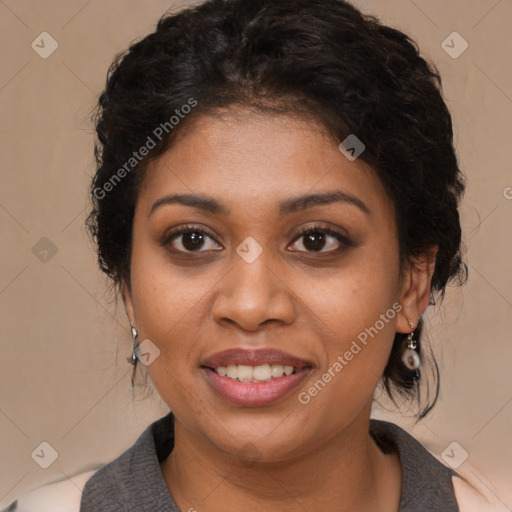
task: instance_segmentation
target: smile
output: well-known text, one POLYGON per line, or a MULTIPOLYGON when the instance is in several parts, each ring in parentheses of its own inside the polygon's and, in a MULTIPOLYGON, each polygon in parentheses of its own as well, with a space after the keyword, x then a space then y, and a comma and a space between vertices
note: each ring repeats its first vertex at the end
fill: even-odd
POLYGON ((250 350, 237 348, 218 353, 204 360, 201 368, 205 377, 217 396, 232 404, 245 407, 263 406, 272 404, 291 394, 302 382, 312 369, 313 364, 307 361, 275 349, 266 349, 250 350))
POLYGON ((220 366, 214 369, 218 375, 242 382, 264 382, 283 377, 283 375, 290 375, 297 372, 298 369, 289 365, 284 366, 279 364, 263 364, 258 366, 238 365, 220 366))

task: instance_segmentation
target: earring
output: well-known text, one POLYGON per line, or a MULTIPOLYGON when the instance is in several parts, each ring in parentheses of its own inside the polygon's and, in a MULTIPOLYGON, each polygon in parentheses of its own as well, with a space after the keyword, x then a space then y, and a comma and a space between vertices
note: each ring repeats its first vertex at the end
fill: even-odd
POLYGON ((414 324, 409 318, 408 320, 412 330, 409 334, 407 338, 407 347, 404 351, 402 358, 403 363, 407 368, 413 372, 412 378, 414 382, 420 378, 420 359, 419 355, 416 350, 417 348, 417 342, 413 339, 414 333, 414 324))
POLYGON ((134 347, 133 349, 132 356, 127 358, 127 362, 132 365, 136 365, 137 361, 136 350, 139 344, 138 341, 138 333, 137 331, 131 322, 130 321, 131 330, 134 343, 134 347))

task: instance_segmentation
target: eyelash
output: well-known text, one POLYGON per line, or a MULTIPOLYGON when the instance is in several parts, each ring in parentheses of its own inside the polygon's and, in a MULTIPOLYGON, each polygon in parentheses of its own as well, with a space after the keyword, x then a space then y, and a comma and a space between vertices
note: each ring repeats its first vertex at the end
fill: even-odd
MULTIPOLYGON (((318 224, 313 224, 315 225, 302 228, 294 237, 292 244, 296 243, 302 236, 312 233, 319 232, 334 238, 340 243, 340 247, 336 249, 327 251, 296 251, 300 253, 311 254, 317 254, 330 255, 342 252, 344 249, 356 246, 347 236, 324 225, 318 224)), ((167 233, 161 243, 162 246, 169 246, 173 240, 181 235, 193 232, 207 237, 215 241, 215 237, 207 231, 194 225, 186 225, 174 229, 167 233)), ((189 251, 175 250, 175 252, 188 255, 209 252, 207 251, 189 251)))
POLYGON ((301 229, 296 235, 293 241, 294 244, 297 241, 302 237, 307 234, 318 232, 325 234, 334 238, 340 243, 340 248, 328 251, 298 251, 301 252, 305 252, 309 254, 329 254, 338 253, 345 249, 349 247, 353 247, 354 244, 347 236, 324 225, 319 224, 315 224, 312 226, 306 227, 301 229))
MULTIPOLYGON (((214 240, 214 236, 208 232, 203 229, 197 227, 193 225, 187 225, 174 229, 167 233, 162 241, 162 245, 166 246, 170 245, 174 238, 176 238, 181 235, 193 232, 206 236, 214 240)), ((178 251, 177 252, 185 254, 192 254, 205 251, 178 251)))

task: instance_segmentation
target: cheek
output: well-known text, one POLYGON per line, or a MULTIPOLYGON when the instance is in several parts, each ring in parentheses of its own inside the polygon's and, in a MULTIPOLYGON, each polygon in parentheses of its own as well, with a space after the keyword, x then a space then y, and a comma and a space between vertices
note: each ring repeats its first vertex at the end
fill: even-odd
POLYGON ((181 329, 186 325, 190 324, 192 320, 204 306, 204 300, 208 292, 208 282, 198 279, 185 278, 178 273, 172 273, 162 268, 158 269, 154 268, 150 271, 143 271, 138 277, 136 271, 132 273, 132 284, 134 299, 136 301, 138 322, 146 336, 151 336, 158 340, 166 339, 172 336, 172 332, 181 329))
POLYGON ((161 251, 146 241, 134 244, 131 266, 131 278, 132 292, 140 341, 147 338, 156 345, 160 351, 158 358, 147 368, 152 380, 173 379, 178 377, 185 365, 189 366, 194 354, 191 350, 198 326, 197 315, 204 306, 203 298, 208 289, 208 283, 201 279, 195 279, 181 272, 177 272, 162 256, 161 251))
POLYGON ((311 308, 314 313, 312 317, 315 324, 314 330, 320 338, 324 354, 322 361, 323 370, 332 366, 336 361, 341 362, 342 366, 337 373, 341 373, 342 368, 345 378, 375 382, 371 374, 377 378, 381 375, 387 361, 395 333, 396 309, 400 307, 398 303, 393 303, 392 298, 385 294, 379 295, 379 290, 372 287, 373 294, 359 295, 361 288, 352 293, 345 291, 337 293, 325 294, 311 308))
POLYGON ((131 282, 138 323, 139 327, 145 336, 157 340, 173 339, 173 332, 178 332, 185 327, 193 327, 193 319, 205 306, 205 299, 215 282, 220 276, 206 268, 200 269, 196 267, 175 267, 167 255, 166 250, 150 238, 149 232, 142 227, 135 224, 131 269, 131 282))
POLYGON ((364 397, 369 397, 380 379, 389 356, 394 338, 397 313, 401 308, 398 302, 399 284, 399 265, 396 253, 389 249, 382 249, 379 251, 368 251, 353 263, 329 277, 321 280, 313 279, 307 283, 308 294, 303 298, 307 307, 311 312, 310 318, 314 325, 313 330, 322 341, 324 355, 318 377, 328 381, 329 390, 319 402, 342 398, 346 401, 364 402, 364 397))
POLYGON ((395 312, 392 307, 399 296, 399 265, 395 253, 381 249, 378 251, 367 251, 357 254, 343 268, 339 268, 320 277, 299 275, 294 276, 296 289, 303 291, 300 298, 314 314, 318 321, 331 330, 331 335, 339 334, 340 339, 354 338, 368 327, 373 326, 380 316, 391 309, 387 324, 379 329, 389 334, 387 331, 393 331, 395 312))
POLYGON ((163 266, 147 266, 140 260, 140 267, 134 257, 132 285, 133 294, 137 307, 137 321, 140 326, 140 334, 154 343, 160 351, 158 356, 146 369, 152 382, 162 398, 169 408, 180 413, 180 417, 193 416, 202 414, 207 406, 202 397, 195 389, 197 377, 194 370, 201 356, 199 340, 205 338, 204 332, 200 332, 204 323, 198 319, 205 316, 207 305, 204 298, 212 284, 203 280, 184 277, 178 272, 171 272, 163 266))

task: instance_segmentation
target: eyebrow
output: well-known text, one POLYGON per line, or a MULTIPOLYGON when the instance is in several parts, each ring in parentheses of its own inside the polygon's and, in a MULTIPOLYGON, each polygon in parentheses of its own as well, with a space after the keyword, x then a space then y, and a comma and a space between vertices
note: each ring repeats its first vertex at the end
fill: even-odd
POLYGON ((174 194, 165 196, 157 200, 151 207, 147 216, 151 216, 156 209, 165 205, 178 204, 191 207, 216 214, 229 214, 229 209, 222 203, 212 198, 207 196, 188 194, 174 194))
MULTIPOLYGON (((287 215, 316 206, 323 205, 327 205, 338 202, 350 204, 357 207, 366 214, 370 214, 369 208, 358 198, 348 193, 337 190, 329 192, 304 195, 289 199, 281 203, 279 207, 279 212, 281 216, 287 215)), ((217 214, 229 215, 230 211, 226 205, 209 196, 189 194, 174 194, 165 196, 157 200, 151 207, 147 216, 151 216, 154 211, 165 205, 178 204, 217 214)))
POLYGON ((357 207, 366 214, 370 214, 370 211, 366 204, 358 198, 352 195, 342 191, 333 191, 331 192, 305 195, 289 199, 282 203, 279 210, 281 215, 285 215, 289 214, 312 207, 320 205, 326 205, 338 202, 351 204, 357 207))

